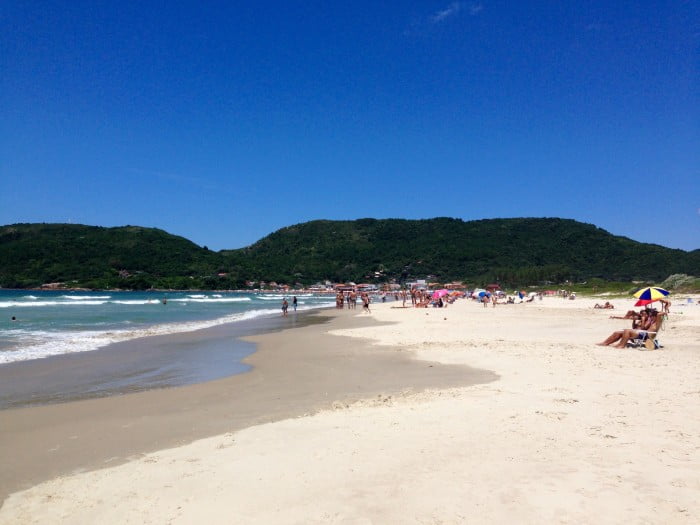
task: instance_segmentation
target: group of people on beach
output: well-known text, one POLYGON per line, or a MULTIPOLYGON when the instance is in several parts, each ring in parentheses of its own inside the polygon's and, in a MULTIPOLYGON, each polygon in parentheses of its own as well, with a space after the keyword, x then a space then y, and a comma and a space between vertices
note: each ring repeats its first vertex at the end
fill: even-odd
MULTIPOLYGON (((670 308, 670 300, 660 300, 662 311, 647 307, 640 311, 630 310, 622 316, 610 316, 611 319, 627 319, 632 320, 632 328, 615 331, 603 341, 597 344, 601 346, 613 346, 617 348, 625 348, 629 341, 637 340, 642 342, 658 333, 664 319, 670 308)), ((396 301, 402 300, 404 308, 410 294, 412 307, 421 308, 430 306, 437 307, 445 307, 456 299, 454 295, 437 296, 428 290, 412 288, 408 291, 404 289, 393 294, 396 301)), ((345 308, 356 309, 358 295, 356 291, 343 292, 339 290, 336 294, 336 308, 341 309, 345 308)), ((486 307, 490 302, 495 308, 497 301, 497 293, 489 293, 475 298, 486 307)), ((370 295, 364 291, 359 294, 365 312, 370 313, 370 295)), ((595 303, 594 309, 614 309, 614 305, 607 301, 602 304, 595 303)), ((285 318, 288 314, 289 303, 286 297, 282 300, 282 313, 285 318)), ((292 299, 293 308, 296 312, 298 303, 296 295, 292 299)), ((382 302, 386 301, 386 294, 382 293, 382 302)))
MULTIPOLYGON (((336 295, 336 308, 343 309, 346 304, 348 309, 356 309, 358 294, 354 291, 345 293, 342 291, 338 291, 336 295)), ((359 296, 363 306, 363 311, 370 313, 370 307, 369 307, 371 300, 369 294, 363 291, 359 296)))
MULTIPOLYGON (((288 316, 288 312, 289 304, 286 297, 284 297, 282 303, 282 312, 284 317, 288 316)), ((294 295, 292 301, 293 309, 296 313, 298 302, 297 297, 294 295)))
POLYGON ((597 345, 601 346, 613 346, 616 348, 625 348, 630 340, 637 340, 644 341, 652 335, 655 336, 660 329, 663 321, 668 312, 664 311, 660 312, 654 308, 645 308, 640 311, 630 310, 623 316, 610 316, 611 319, 632 319, 632 328, 614 331, 609 337, 597 345))

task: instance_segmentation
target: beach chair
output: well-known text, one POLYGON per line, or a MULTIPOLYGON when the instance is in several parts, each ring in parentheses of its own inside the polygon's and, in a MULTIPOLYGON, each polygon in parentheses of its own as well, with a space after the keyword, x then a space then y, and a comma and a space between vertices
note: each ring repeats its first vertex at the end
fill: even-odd
POLYGON ((659 319, 657 322, 656 331, 647 331, 647 334, 645 338, 632 339, 627 342, 627 347, 637 348, 641 350, 642 346, 648 350, 653 350, 663 348, 657 337, 659 331, 661 331, 666 315, 664 314, 659 314, 659 319))

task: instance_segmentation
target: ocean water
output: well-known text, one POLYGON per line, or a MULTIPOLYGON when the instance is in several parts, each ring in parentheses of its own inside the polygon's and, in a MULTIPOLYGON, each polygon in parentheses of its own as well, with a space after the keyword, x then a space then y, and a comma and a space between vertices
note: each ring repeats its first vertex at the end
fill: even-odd
MULTIPOLYGON (((291 295, 266 293, 218 292, 136 292, 104 291, 103 292, 0 290, 0 365, 101 349, 111 344, 151 336, 183 333, 230 323, 243 323, 260 318, 281 316, 281 304, 284 297, 288 298, 292 314, 291 295)), ((298 293, 298 311, 334 306, 334 297, 298 293)))

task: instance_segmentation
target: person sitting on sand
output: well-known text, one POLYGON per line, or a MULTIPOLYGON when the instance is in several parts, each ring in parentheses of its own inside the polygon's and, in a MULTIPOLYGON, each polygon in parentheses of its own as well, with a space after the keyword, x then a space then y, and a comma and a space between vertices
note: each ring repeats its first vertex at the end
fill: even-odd
MULTIPOLYGON (((644 310, 639 313, 633 311, 629 311, 628 314, 632 313, 635 314, 634 316, 616 317, 621 319, 626 318, 632 318, 632 330, 640 329, 645 326, 649 325, 649 314, 647 310, 644 310)), ((605 343, 608 341, 615 342, 619 340, 625 330, 617 330, 606 339, 606 341, 600 345, 606 345, 611 343, 605 343)))
POLYGON ((626 312, 624 316, 612 316, 612 315, 608 318, 613 319, 628 319, 639 320, 641 316, 641 313, 634 310, 630 310, 626 312))
POLYGON ((608 301, 607 301, 602 305, 601 305, 597 303, 594 306, 595 309, 614 309, 614 305, 613 305, 608 301))
POLYGON ((415 308, 426 308, 431 305, 433 301, 430 295, 419 290, 416 294, 416 302, 414 305, 415 308))
POLYGON ((652 313, 655 314, 657 310, 650 310, 646 309, 641 311, 637 317, 632 319, 632 329, 640 329, 645 326, 646 326, 649 321, 649 318, 652 313))
POLYGON ((645 315, 643 314, 641 325, 639 328, 628 329, 614 332, 605 340, 597 345, 602 346, 608 346, 616 343, 615 348, 624 348, 629 340, 634 339, 640 339, 644 340, 648 336, 648 332, 657 332, 660 327, 664 314, 659 314, 654 310, 645 315))

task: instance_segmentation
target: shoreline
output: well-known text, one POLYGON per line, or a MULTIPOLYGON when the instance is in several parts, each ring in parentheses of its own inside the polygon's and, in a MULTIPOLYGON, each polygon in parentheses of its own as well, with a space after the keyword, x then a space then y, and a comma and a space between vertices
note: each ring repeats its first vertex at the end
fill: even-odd
POLYGON ((210 381, 246 372, 251 368, 242 361, 255 350, 255 345, 243 339, 248 336, 295 328, 323 320, 313 315, 318 309, 302 310, 287 318, 276 315, 269 315, 202 328, 187 332, 177 332, 146 336, 112 343, 94 350, 54 355, 42 358, 0 364, 0 384, 4 385, 0 397, 0 410, 35 406, 106 397, 156 389, 182 386, 210 381))
POLYGON ((407 390, 416 391, 448 385, 456 387, 496 379, 494 374, 460 365, 429 365, 388 348, 378 352, 365 342, 329 334, 331 330, 363 329, 376 323, 371 317, 358 316, 355 312, 320 309, 314 315, 330 319, 327 323, 315 324, 243 338, 257 344, 257 349, 242 361, 253 368, 248 372, 204 383, 80 401, 0 411, 0 428, 9 429, 0 433, 0 498, 58 476, 121 464, 149 452, 193 442, 198 439, 236 431, 260 424, 308 415, 332 406, 334 402, 344 404, 375 396, 396 396, 407 390), (386 369, 394 372, 387 378, 386 369))

